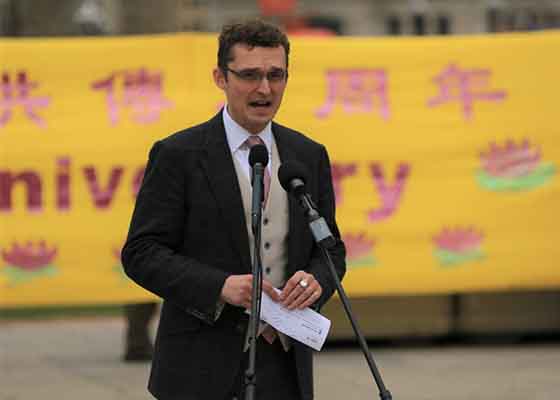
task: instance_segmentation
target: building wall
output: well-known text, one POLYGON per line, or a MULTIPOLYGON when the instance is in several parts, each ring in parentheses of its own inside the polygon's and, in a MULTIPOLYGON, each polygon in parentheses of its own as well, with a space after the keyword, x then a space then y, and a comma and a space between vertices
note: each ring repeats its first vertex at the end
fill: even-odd
POLYGON ((10 15, 11 17, 10 5, 9 1, 5 0, 0 0, 0 35, 8 35, 10 32, 10 15))
MULTIPOLYGON (((257 0, 60 0, 0 0, 0 33, 5 34, 15 30, 15 35, 30 36, 44 35, 51 36, 84 34, 86 29, 75 21, 76 11, 84 1, 98 2, 104 13, 104 32, 108 34, 128 34, 157 33, 198 30, 203 31, 219 31, 222 24, 260 16, 257 0)), ((390 17, 397 18, 402 34, 415 34, 413 19, 415 15, 424 20, 427 34, 438 33, 438 17, 448 17, 451 34, 468 34, 486 32, 491 26, 488 21, 490 10, 494 10, 496 22, 491 30, 498 31, 523 30, 532 27, 560 28, 560 1, 556 0, 350 0, 343 2, 336 0, 298 0, 296 15, 305 17, 310 16, 332 18, 340 22, 342 33, 348 35, 384 35, 388 33, 387 24, 390 17)))
MULTIPOLYGON (((16 36, 63 36, 83 34, 83 28, 76 19, 76 14, 79 8, 82 4, 83 0, 59 0, 55 1, 51 0, 5 0, 11 6, 15 25, 12 34, 16 36)), ((103 29, 107 33, 119 32, 119 3, 112 0, 93 0, 97 1, 105 16, 103 29)))
POLYGON ((181 30, 181 22, 182 10, 190 6, 190 2, 184 2, 180 0, 120 0, 120 28, 119 33, 124 34, 141 34, 175 32, 181 30))
MULTIPOLYGON (((508 30, 526 29, 529 14, 537 14, 542 19, 545 14, 555 14, 560 17, 560 1, 554 0, 374 0, 351 0, 344 2, 332 0, 299 0, 296 13, 305 17, 310 15, 339 18, 342 23, 344 35, 383 35, 387 33, 386 24, 389 17, 394 16, 400 19, 403 34, 415 34, 412 20, 414 15, 420 15, 424 17, 428 34, 437 33, 437 17, 448 17, 450 24, 450 33, 459 34, 469 34, 486 32, 488 28, 487 21, 489 10, 496 9, 500 16, 501 24, 497 31, 508 30), (515 24, 509 23, 512 18, 515 24)), ((217 31, 222 24, 236 20, 259 16, 259 11, 255 0, 232 0, 225 2, 213 0, 198 1, 201 8, 207 9, 208 19, 207 30, 217 31)))

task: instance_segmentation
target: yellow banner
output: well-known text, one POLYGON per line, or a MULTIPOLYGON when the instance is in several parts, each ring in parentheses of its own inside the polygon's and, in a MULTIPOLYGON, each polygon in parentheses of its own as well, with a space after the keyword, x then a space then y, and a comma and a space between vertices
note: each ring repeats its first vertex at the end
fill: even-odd
MULTIPOLYGON (((557 170, 560 159, 560 128, 557 122, 560 60, 555 54, 560 46, 560 32, 442 38, 303 38, 293 39, 288 89, 277 120, 327 145, 331 156, 339 222, 348 250, 348 274, 344 283, 349 295, 408 294, 559 287, 560 187, 557 170)), ((155 140, 212 117, 224 100, 211 78, 217 47, 215 36, 185 35, 92 39, 0 40, 0 306, 120 302, 151 298, 122 275, 119 257, 149 148, 155 140)))

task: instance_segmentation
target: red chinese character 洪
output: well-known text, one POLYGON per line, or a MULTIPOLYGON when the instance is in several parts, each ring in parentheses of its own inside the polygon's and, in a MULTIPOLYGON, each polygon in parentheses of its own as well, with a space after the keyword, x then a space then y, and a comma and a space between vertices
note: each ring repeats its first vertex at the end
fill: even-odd
POLYGON ((38 97, 30 97, 31 90, 38 87, 38 82, 29 81, 26 71, 19 71, 13 80, 7 72, 2 72, 2 79, 0 85, 0 127, 6 124, 11 119, 14 109, 19 106, 22 107, 27 117, 40 127, 45 128, 47 123, 37 114, 37 108, 46 108, 49 104, 50 98, 46 96, 38 97))
POLYGON ((107 95, 106 98, 110 120, 112 125, 116 125, 119 120, 119 114, 123 108, 129 108, 132 113, 132 119, 136 122, 142 124, 148 124, 153 123, 159 120, 162 111, 173 106, 172 102, 163 97, 162 88, 163 77, 161 73, 152 73, 141 67, 140 69, 131 71, 123 71, 115 72, 107 78, 92 83, 91 87, 95 90, 105 90, 107 95), (120 83, 122 96, 118 99, 117 95, 117 84, 120 83))
POLYGON ((329 70, 326 72, 327 84, 327 96, 325 104, 315 111, 318 118, 325 118, 329 116, 336 104, 341 103, 345 112, 350 114, 355 113, 371 113, 374 109, 374 101, 377 100, 377 107, 382 118, 387 120, 390 114, 388 96, 388 79, 385 70, 379 69, 342 69, 338 70, 329 70))
POLYGON ((465 119, 471 119, 473 114, 473 108, 474 102, 478 100, 489 101, 502 101, 507 95, 504 90, 493 90, 495 91, 484 90, 488 85, 489 77, 492 71, 485 69, 481 69, 463 70, 451 63, 442 73, 433 78, 434 82, 439 85, 439 92, 437 96, 429 100, 427 104, 430 108, 454 101, 462 102, 463 112, 465 119))

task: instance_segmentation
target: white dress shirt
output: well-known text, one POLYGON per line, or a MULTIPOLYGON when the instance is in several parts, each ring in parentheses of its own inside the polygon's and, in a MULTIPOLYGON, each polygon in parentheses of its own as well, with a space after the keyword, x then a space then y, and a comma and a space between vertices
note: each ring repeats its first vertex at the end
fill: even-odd
MULTIPOLYGON (((227 139, 233 158, 234 156, 241 166, 244 173, 249 180, 251 179, 251 168, 249 164, 249 155, 250 149, 243 145, 249 136, 254 136, 238 124, 230 115, 227 110, 227 106, 225 106, 223 110, 223 120, 227 139)), ((272 154, 272 148, 273 136, 271 128, 271 122, 269 122, 262 131, 257 134, 262 140, 268 151, 269 159, 267 166, 269 174, 271 174, 272 154)))

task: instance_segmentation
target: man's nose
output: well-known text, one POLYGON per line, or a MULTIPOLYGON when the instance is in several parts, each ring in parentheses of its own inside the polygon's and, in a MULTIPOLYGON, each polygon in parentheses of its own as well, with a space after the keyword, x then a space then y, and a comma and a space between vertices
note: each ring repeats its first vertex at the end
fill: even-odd
POLYGON ((267 94, 270 93, 270 84, 266 76, 264 76, 261 80, 259 84, 257 89, 259 93, 267 94))

